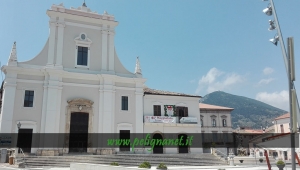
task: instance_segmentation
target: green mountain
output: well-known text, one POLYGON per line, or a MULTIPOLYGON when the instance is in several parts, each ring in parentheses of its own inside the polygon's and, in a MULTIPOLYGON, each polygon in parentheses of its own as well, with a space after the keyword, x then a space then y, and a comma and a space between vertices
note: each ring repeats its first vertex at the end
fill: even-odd
POLYGON ((241 96, 234 95, 220 91, 217 91, 206 95, 199 101, 202 103, 215 105, 233 108, 235 109, 231 113, 231 117, 233 125, 232 125, 234 129, 237 128, 237 125, 244 127, 252 127, 250 128, 260 129, 261 127, 272 126, 272 121, 277 117, 288 112, 272 106, 262 102, 256 100, 241 96))

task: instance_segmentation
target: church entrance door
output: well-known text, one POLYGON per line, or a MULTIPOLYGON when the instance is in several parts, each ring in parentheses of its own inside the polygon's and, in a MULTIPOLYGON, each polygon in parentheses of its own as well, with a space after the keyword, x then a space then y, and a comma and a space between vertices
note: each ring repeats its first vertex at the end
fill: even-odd
POLYGON ((69 152, 87 152, 88 136, 88 130, 89 118, 89 114, 87 113, 78 112, 75 112, 71 113, 70 129, 69 148, 69 152))

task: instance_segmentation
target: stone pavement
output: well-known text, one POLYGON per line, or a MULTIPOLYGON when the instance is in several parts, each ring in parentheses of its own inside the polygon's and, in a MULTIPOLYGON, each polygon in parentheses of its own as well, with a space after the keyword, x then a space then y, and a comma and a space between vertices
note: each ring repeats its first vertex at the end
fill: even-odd
MULTIPOLYGON (((268 167, 264 166, 247 165, 245 166, 172 166, 174 167, 170 166, 169 165, 168 170, 216 170, 220 169, 233 170, 268 170, 268 167)), ((6 164, 0 164, 0 170, 70 170, 70 168, 28 168, 20 168, 14 167, 10 165, 6 164)), ((285 165, 287 166, 283 169, 286 170, 292 170, 291 165, 285 165)), ((273 170, 278 170, 277 166, 273 164, 272 169, 273 170)), ((300 166, 298 165, 297 164, 296 169, 300 169, 300 166)), ((156 167, 152 167, 151 170, 156 170, 156 167)))

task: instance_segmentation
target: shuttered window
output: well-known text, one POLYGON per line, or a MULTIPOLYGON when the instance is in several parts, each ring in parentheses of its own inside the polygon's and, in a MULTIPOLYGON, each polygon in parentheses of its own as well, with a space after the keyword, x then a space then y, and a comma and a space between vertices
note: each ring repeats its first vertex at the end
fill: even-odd
POLYGON ((153 105, 154 115, 155 116, 161 116, 161 105, 153 105))

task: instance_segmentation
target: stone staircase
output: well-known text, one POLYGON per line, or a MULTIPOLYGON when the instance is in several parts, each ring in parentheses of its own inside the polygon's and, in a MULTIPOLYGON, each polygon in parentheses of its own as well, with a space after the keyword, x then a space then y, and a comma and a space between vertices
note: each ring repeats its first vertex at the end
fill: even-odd
POLYGON ((82 163, 101 164, 105 164, 109 165, 112 162, 117 162, 121 166, 134 166, 136 167, 145 161, 150 162, 151 166, 156 166, 161 163, 165 163, 166 165, 179 166, 209 166, 226 165, 226 163, 220 160, 213 155, 208 153, 202 154, 126 154, 104 155, 73 155, 69 154, 61 156, 36 156, 28 155, 24 157, 20 155, 16 158, 18 162, 23 162, 26 168, 32 168, 55 167, 70 167, 70 163, 82 163))

